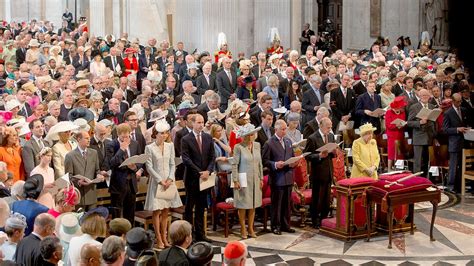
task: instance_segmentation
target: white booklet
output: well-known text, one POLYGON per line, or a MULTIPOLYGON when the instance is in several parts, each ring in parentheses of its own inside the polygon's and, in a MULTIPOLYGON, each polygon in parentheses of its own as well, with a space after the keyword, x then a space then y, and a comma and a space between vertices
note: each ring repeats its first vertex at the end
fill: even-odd
POLYGON ((128 166, 128 165, 137 164, 142 164, 146 162, 150 157, 150 155, 146 154, 140 154, 142 155, 138 155, 132 156, 126 159, 119 167, 128 166))
POLYGON ((305 148, 307 143, 307 139, 303 139, 299 141, 292 144, 292 147, 295 148, 300 147, 304 149, 305 148))
POLYGON ((205 180, 201 178, 200 179, 200 191, 202 191, 211 187, 215 186, 216 182, 216 175, 217 174, 213 173, 205 180))
POLYGON ((65 188, 70 185, 70 182, 69 173, 66 173, 66 174, 62 176, 55 180, 52 187, 45 191, 51 193, 51 195, 56 195, 61 189, 65 188))
POLYGON ((470 141, 474 141, 474 129, 472 129, 468 130, 465 134, 464 132, 464 139, 470 141))
POLYGON ((406 125, 407 123, 407 122, 401 119, 398 118, 396 119, 390 123, 393 124, 399 127, 402 127, 406 125))
POLYGON ((437 108, 438 109, 433 109, 431 110, 426 108, 422 108, 416 116, 416 117, 420 119, 424 119, 424 118, 431 121, 436 121, 439 115, 441 114, 442 110, 437 108))
MULTIPOLYGON (((247 183, 247 174, 245 173, 239 173, 238 176, 239 183, 241 188, 246 188, 248 186, 247 183)), ((234 188, 234 183, 235 182, 231 181, 230 187, 233 188, 234 188)))
POLYGON ((346 123, 345 123, 341 121, 338 126, 338 131, 343 131, 353 129, 354 125, 354 121, 349 121, 346 123))
POLYGON ((335 149, 339 147, 339 145, 343 143, 343 142, 338 143, 334 143, 330 142, 331 143, 328 143, 321 147, 316 150, 317 152, 321 152, 326 151, 329 153, 333 152, 335 149))

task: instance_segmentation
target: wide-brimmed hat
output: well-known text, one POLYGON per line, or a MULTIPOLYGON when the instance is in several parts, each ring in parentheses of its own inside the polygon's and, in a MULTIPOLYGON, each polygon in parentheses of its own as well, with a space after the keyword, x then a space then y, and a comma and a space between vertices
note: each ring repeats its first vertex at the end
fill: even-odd
POLYGON ((44 83, 45 83, 53 81, 52 77, 49 75, 44 75, 46 76, 41 76, 37 78, 38 81, 44 83))
POLYGON ((168 131, 170 129, 170 125, 164 120, 163 119, 158 121, 157 121, 155 125, 155 130, 160 133, 162 133, 168 131))
POLYGON ((125 54, 128 55, 126 54, 131 54, 135 53, 135 49, 128 47, 130 48, 128 48, 124 51, 124 55, 125 54))
POLYGON ((368 132, 372 132, 378 129, 371 124, 372 123, 367 123, 359 127, 359 135, 361 136, 368 132))
MULTIPOLYGON (((82 70, 84 71, 78 71, 78 73, 76 75, 76 79, 81 80, 81 79, 85 79, 91 74, 86 70, 82 70)), ((76 87, 77 89, 77 86, 76 87)))
POLYGON ((441 110, 442 109, 446 109, 451 107, 452 105, 452 99, 443 99, 440 105, 441 110))
POLYGON ((46 135, 45 139, 54 141, 59 139, 58 133, 70 131, 77 130, 79 127, 72 122, 70 121, 60 121, 62 122, 58 122, 57 124, 50 128, 47 135, 46 135))
POLYGON ((177 109, 179 110, 186 109, 191 109, 196 107, 198 105, 192 103, 188 100, 183 100, 185 101, 182 101, 179 105, 177 109))
POLYGON ((6 111, 10 111, 16 107, 20 107, 21 105, 21 103, 16 99, 12 99, 8 101, 5 105, 5 109, 6 111))
POLYGON ((236 133, 239 137, 243 137, 257 133, 261 128, 261 127, 254 128, 256 127, 253 124, 249 123, 248 124, 241 126, 236 130, 236 133))
POLYGON ((92 121, 94 118, 94 114, 89 109, 82 107, 78 107, 73 109, 68 113, 68 120, 73 121, 74 121, 79 118, 83 118, 84 119, 88 122, 92 121))
POLYGON ((99 121, 96 123, 103 125, 104 127, 113 126, 114 124, 111 120, 107 119, 103 119, 99 121))
POLYGON ((56 45, 54 47, 53 45, 50 49, 51 54, 53 51, 57 51, 58 53, 62 50, 60 46, 56 45))
POLYGON ((48 43, 45 43, 41 44, 40 48, 42 49, 45 48, 51 48, 51 45, 48 43))
POLYGON ((91 103, 91 101, 89 99, 85 98, 80 98, 74 103, 73 107, 76 108, 80 106, 80 105, 85 103, 86 105, 87 103, 87 107, 90 107, 91 103))
POLYGON ((28 91, 32 93, 35 93, 37 89, 37 87, 32 83, 34 82, 27 82, 21 86, 21 88, 28 91))
POLYGON ((70 212, 66 213, 64 213, 57 217, 56 220, 56 233, 60 240, 65 241, 63 242, 69 243, 70 241, 73 237, 82 235, 81 227, 80 227, 79 223, 78 214, 70 212))
POLYGON ((14 229, 25 229, 27 226, 26 218, 24 215, 14 212, 16 213, 11 213, 9 217, 7 218, 5 222, 5 226, 14 229))
POLYGON ((14 41, 12 40, 8 40, 6 43, 6 45, 7 47, 13 45, 14 43, 14 41))
POLYGON ((25 181, 24 186, 23 198, 28 199, 28 198, 37 199, 41 193, 43 189, 44 179, 42 175, 40 174, 35 174, 33 175, 32 175, 25 181))
POLYGON ((207 112, 208 120, 209 121, 214 122, 224 119, 226 115, 222 113, 221 113, 219 109, 215 109, 207 112))
POLYGON ((115 234, 122 235, 126 234, 132 227, 131 223, 126 219, 122 218, 115 218, 109 222, 109 230, 111 233, 112 235, 112 231, 115 234))
POLYGON ((404 108, 407 104, 407 103, 404 96, 397 96, 390 104, 390 108, 393 109, 397 109, 404 108))
POLYGON ((77 132, 84 131, 88 132, 90 129, 90 127, 87 121, 83 118, 78 118, 73 121, 74 124, 78 126, 78 129, 74 131, 77 132))
POLYGON ((109 215, 109 212, 107 208, 101 206, 90 210, 82 215, 79 220, 79 224, 81 224, 89 217, 94 214, 97 214, 101 216, 106 219, 109 215))
POLYGON ((158 107, 159 107, 166 103, 167 99, 168 99, 166 95, 161 94, 157 96, 153 98, 152 97, 152 101, 151 105, 158 107))
POLYGON ((31 47, 39 47, 40 45, 40 44, 37 39, 31 39, 29 42, 28 46, 31 47))
POLYGON ((192 265, 205 265, 211 261, 214 255, 212 245, 209 243, 205 242, 201 241, 203 242, 198 242, 194 244, 189 248, 187 252, 187 256, 190 261, 192 265))
POLYGON ((80 87, 89 87, 90 85, 90 83, 88 79, 81 79, 77 81, 76 84, 76 89, 80 87))
POLYGON ((161 120, 166 118, 168 114, 168 110, 156 109, 150 113, 150 120, 149 118, 148 122, 154 122, 158 120, 161 120))
POLYGON ((136 257, 144 250, 146 250, 151 248, 153 244, 153 238, 151 234, 140 227, 135 227, 126 233, 127 253, 129 256, 137 258, 136 257))

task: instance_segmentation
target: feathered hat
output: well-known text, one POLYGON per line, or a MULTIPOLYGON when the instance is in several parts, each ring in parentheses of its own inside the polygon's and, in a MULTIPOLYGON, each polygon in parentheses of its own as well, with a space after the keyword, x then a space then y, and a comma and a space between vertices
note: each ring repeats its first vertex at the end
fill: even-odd
POLYGON ((222 49, 220 48, 225 44, 227 44, 227 41, 225 33, 221 32, 218 34, 218 38, 217 43, 218 49, 222 49))
POLYGON ((280 37, 279 33, 278 28, 274 27, 272 28, 270 28, 269 35, 269 42, 272 43, 275 41, 280 41, 280 37))

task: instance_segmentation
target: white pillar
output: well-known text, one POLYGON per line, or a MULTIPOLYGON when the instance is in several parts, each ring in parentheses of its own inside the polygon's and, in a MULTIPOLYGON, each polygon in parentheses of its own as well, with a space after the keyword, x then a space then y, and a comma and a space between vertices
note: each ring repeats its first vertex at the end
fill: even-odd
POLYGON ((97 36, 104 36, 105 34, 105 17, 104 15, 105 5, 104 1, 100 0, 90 0, 89 5, 89 14, 90 14, 87 19, 88 19, 89 23, 89 32, 94 35, 97 36))

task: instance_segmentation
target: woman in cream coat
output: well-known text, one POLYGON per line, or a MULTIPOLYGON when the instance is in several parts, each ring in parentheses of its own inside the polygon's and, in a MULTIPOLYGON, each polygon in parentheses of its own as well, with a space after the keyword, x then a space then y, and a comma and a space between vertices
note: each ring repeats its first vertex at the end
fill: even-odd
POLYGON ((254 229, 255 209, 262 205, 263 168, 261 158, 260 143, 255 142, 257 132, 261 129, 260 127, 256 128, 252 124, 248 123, 237 130, 237 134, 243 139, 242 142, 234 146, 232 178, 232 182, 234 183, 234 205, 238 210, 239 221, 241 226, 241 235, 243 239, 245 239, 249 236, 255 238, 256 236, 254 229), (243 174, 246 173, 247 187, 242 187, 239 180, 239 174, 243 174), (245 224, 246 214, 248 209, 248 236, 247 233, 245 224))
MULTIPOLYGON (((72 139, 72 131, 79 128, 70 121, 64 121, 57 124, 50 129, 48 135, 55 135, 59 136, 59 141, 52 147, 53 155, 53 163, 55 175, 55 179, 59 178, 65 174, 64 161, 65 157, 67 153, 73 150, 77 147, 77 143, 72 139)), ((47 136, 46 139, 49 140, 55 138, 54 136, 47 136)))
POLYGON ((158 191, 169 189, 170 185, 174 183, 175 179, 175 153, 173 143, 165 142, 168 139, 170 126, 164 119, 157 122, 153 129, 152 137, 156 141, 146 146, 145 151, 150 157, 146 163, 146 167, 150 177, 144 209, 153 212, 153 225, 154 225, 158 248, 162 249, 170 246, 167 240, 167 225, 169 208, 176 208, 182 206, 182 203, 178 193, 176 193, 174 199, 170 200, 160 199, 156 197, 158 191))
POLYGON ((380 160, 379 152, 376 141, 373 137, 373 132, 377 129, 371 125, 373 124, 368 123, 363 125, 359 128, 360 132, 360 137, 353 142, 352 149, 353 164, 351 173, 351 177, 370 177, 378 180, 377 170, 379 166, 380 160))

